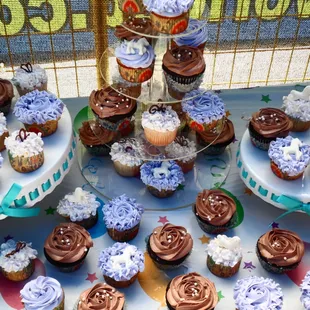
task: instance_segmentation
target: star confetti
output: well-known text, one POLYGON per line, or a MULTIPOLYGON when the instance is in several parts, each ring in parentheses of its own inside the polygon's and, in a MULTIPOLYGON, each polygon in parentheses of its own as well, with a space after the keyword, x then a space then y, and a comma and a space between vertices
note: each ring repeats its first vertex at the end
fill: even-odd
POLYGON ((199 238, 198 239, 202 242, 200 243, 205 244, 209 243, 209 242, 211 238, 207 237, 204 233, 203 236, 199 238))
POLYGON ((247 187, 244 189, 244 193, 250 196, 252 196, 253 192, 248 188, 247 187))
POLYGON ((88 272, 88 277, 84 280, 87 280, 91 282, 92 283, 97 280, 98 280, 97 275, 96 277, 96 273, 91 273, 93 274, 89 273, 88 272))
POLYGON ((169 219, 168 221, 167 216, 161 217, 160 215, 159 218, 158 222, 163 224, 164 225, 169 222, 169 219))
POLYGON ((279 223, 273 222, 271 224, 272 229, 273 228, 279 228, 279 223))
POLYGON ((228 117, 232 115, 230 111, 228 109, 226 112, 226 117, 228 117))
POLYGON ((218 293, 217 291, 219 301, 224 298, 225 298, 225 297, 222 292, 223 291, 219 291, 218 293))
POLYGON ((244 266, 243 269, 249 270, 250 272, 254 269, 256 269, 256 268, 252 263, 252 261, 248 262, 244 262, 244 266))
POLYGON ((261 101, 267 103, 267 104, 271 101, 272 101, 269 96, 270 95, 262 95, 262 97, 261 101))
POLYGON ((54 215, 54 213, 56 210, 56 208, 52 208, 51 206, 47 209, 45 209, 46 215, 54 215))
POLYGON ((185 185, 179 184, 177 188, 177 190, 184 190, 185 185))
POLYGON ((8 242, 7 241, 12 239, 14 238, 10 235, 8 235, 4 237, 4 242, 8 242))

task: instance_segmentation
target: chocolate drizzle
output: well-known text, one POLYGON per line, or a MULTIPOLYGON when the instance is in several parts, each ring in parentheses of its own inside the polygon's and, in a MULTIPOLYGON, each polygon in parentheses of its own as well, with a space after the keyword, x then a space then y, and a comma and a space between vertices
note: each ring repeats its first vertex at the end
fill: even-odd
POLYGON ((15 250, 14 250, 7 254, 6 255, 5 257, 10 258, 8 257, 12 256, 17 253, 22 249, 26 247, 26 243, 24 242, 18 242, 17 241, 16 246, 15 250))
POLYGON ((178 136, 174 141, 177 143, 182 146, 188 146, 188 140, 183 136, 178 136))
POLYGON ((22 142, 27 139, 27 137, 31 134, 27 134, 27 131, 23 128, 21 128, 18 135, 17 135, 15 139, 17 140, 17 139, 21 140, 19 141, 22 142))
POLYGON ((165 113, 166 112, 166 108, 163 104, 161 105, 152 105, 149 110, 150 115, 151 114, 155 114, 157 112, 161 112, 165 113))
POLYGON ((32 63, 27 62, 26 64, 22 64, 21 63, 20 68, 26 72, 27 73, 31 73, 33 72, 33 68, 31 64, 32 63))

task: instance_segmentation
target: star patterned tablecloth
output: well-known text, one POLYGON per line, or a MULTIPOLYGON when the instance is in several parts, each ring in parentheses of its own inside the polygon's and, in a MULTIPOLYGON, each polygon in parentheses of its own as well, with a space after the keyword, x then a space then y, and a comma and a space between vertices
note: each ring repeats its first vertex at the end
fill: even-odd
MULTIPOLYGON (((236 141, 231 145, 232 159, 230 173, 223 187, 237 197, 244 209, 244 220, 239 226, 227 233, 228 236, 238 235, 241 239, 243 250, 243 258, 239 273, 230 279, 224 279, 218 278, 210 273, 206 265, 206 256, 205 249, 207 244, 212 237, 202 231, 198 226, 190 207, 175 211, 149 211, 144 213, 139 233, 132 242, 142 250, 146 249, 145 239, 155 227, 169 222, 185 226, 194 239, 194 247, 190 256, 181 267, 176 270, 163 272, 155 268, 147 255, 145 270, 131 287, 121 290, 125 293, 127 305, 126 310, 145 309, 166 309, 164 295, 167 284, 174 276, 192 271, 196 271, 209 278, 214 282, 220 299, 216 310, 224 310, 235 309, 233 298, 233 286, 238 279, 254 275, 272 278, 281 285, 284 295, 284 310, 303 310, 300 300, 300 292, 298 286, 306 273, 310 268, 310 246, 309 227, 310 219, 306 214, 296 213, 287 216, 277 222, 273 221, 284 212, 266 203, 252 193, 250 189, 246 188, 240 178, 235 162, 238 143, 246 129, 247 123, 241 117, 247 118, 255 111, 262 107, 280 107, 283 96, 288 94, 291 89, 302 90, 304 85, 290 85, 286 86, 220 91, 216 91, 226 104, 227 114, 234 124, 236 133, 236 141), (273 227, 278 227, 292 230, 299 234, 305 242, 306 252, 302 262, 296 270, 281 276, 270 274, 261 267, 255 253, 255 248, 258 238, 268 230, 271 223, 273 227)), ((76 158, 74 163, 69 173, 58 187, 39 204, 41 211, 39 216, 34 218, 8 218, 0 222, 0 243, 12 239, 32 242, 34 248, 38 250, 39 254, 35 264, 35 272, 31 279, 41 275, 45 275, 53 277, 60 281, 65 291, 65 310, 72 310, 81 292, 103 279, 97 264, 99 252, 114 243, 106 233, 101 214, 98 224, 90 230, 95 245, 90 251, 84 264, 78 271, 69 274, 60 272, 47 262, 43 253, 43 247, 44 241, 53 228, 63 220, 56 212, 57 203, 66 194, 72 191, 79 186, 89 191, 93 191, 82 175, 76 158)), ((4 279, 1 274, 0 279, 0 310, 23 309, 18 293, 26 282, 16 283, 4 279)), ((72 118, 88 103, 87 98, 64 99, 72 118)))

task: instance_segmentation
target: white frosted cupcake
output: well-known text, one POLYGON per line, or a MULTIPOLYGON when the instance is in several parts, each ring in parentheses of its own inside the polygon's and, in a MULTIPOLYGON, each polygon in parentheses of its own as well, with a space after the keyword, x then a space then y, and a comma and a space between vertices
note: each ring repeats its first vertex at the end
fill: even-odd
POLYGON ((6 118, 2 112, 0 114, 0 152, 4 150, 5 148, 4 142, 5 138, 9 136, 9 132, 7 128, 7 123, 6 118))
POLYGON ((173 142, 176 137, 178 128, 180 125, 180 121, 178 116, 176 112, 170 106, 158 105, 152 105, 149 110, 142 114, 142 125, 146 139, 152 144, 156 146, 165 146, 173 142))
POLYGON ((242 258, 242 250, 240 242, 240 238, 236 236, 231 238, 224 235, 218 235, 217 237, 210 241, 207 247, 206 251, 208 255, 207 260, 207 265, 210 271, 215 275, 219 277, 226 278, 230 277, 237 273, 240 267, 241 262, 242 258))

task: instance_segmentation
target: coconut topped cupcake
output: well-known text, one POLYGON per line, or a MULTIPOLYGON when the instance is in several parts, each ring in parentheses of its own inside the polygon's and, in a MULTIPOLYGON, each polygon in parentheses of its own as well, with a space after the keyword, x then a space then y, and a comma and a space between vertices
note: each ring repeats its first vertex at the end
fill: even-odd
POLYGON ((16 272, 20 271, 25 268, 30 264, 32 260, 36 259, 38 252, 31 247, 31 243, 22 242, 22 241, 17 242, 11 239, 5 243, 1 244, 0 251, 0 268, 9 273, 12 272, 16 272))
POLYGON ((234 298, 237 310, 265 310, 270 309, 277 310, 281 310, 283 306, 283 294, 281 289, 278 283, 274 282, 272 279, 254 276, 238 280, 234 288, 234 298))
POLYGON ((300 299, 301 302, 303 306, 306 310, 309 310, 310 308, 310 271, 308 271, 300 286, 300 289, 302 293, 300 299))
POLYGON ((104 220, 105 224, 108 229, 115 229, 118 231, 123 231, 131 229, 140 223, 142 216, 144 212, 144 207, 140 204, 136 202, 136 199, 130 198, 125 194, 121 195, 121 196, 114 198, 106 204, 105 204, 103 208, 104 220))
POLYGON ((55 279, 50 277, 38 276, 37 278, 27 283, 20 292, 22 300, 21 300, 26 310, 43 310, 63 309, 64 305, 64 293, 62 288, 59 282, 55 279), (60 307, 61 303, 63 305, 60 307))
POLYGON ((178 16, 190 10, 194 1, 195 0, 181 0, 183 1, 175 0, 143 0, 143 2, 149 12, 157 13, 158 14, 163 16, 167 16, 171 17, 178 16))
POLYGON ((310 146, 302 143, 298 138, 294 138, 290 136, 285 137, 287 138, 278 138, 270 143, 268 154, 270 158, 278 167, 282 172, 290 176, 294 176, 298 175, 304 171, 310 162, 310 146))
POLYGON ((165 150, 169 158, 172 158, 180 160, 182 162, 187 162, 197 157, 196 152, 197 151, 195 142, 185 138, 183 136, 181 137, 179 136, 170 144, 165 148, 165 150))

